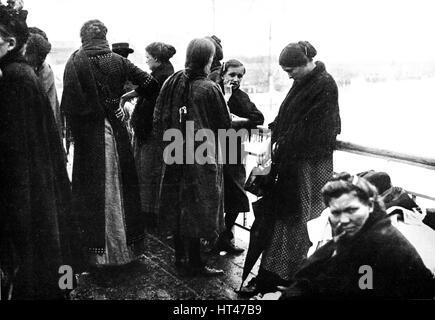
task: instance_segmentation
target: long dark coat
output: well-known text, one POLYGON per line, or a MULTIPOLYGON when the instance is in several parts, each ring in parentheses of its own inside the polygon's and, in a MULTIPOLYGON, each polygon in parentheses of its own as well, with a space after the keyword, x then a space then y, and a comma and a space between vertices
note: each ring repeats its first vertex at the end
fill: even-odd
MULTIPOLYGON (((227 161, 224 165, 224 194, 225 212, 246 212, 250 211, 248 198, 244 189, 244 185, 246 178, 246 171, 243 163, 239 160, 237 164, 229 164, 227 161)), ((234 130, 244 129, 248 130, 254 128, 258 125, 262 125, 264 121, 264 116, 257 108, 246 93, 240 89, 236 89, 232 94, 228 102, 228 106, 231 113, 240 117, 247 118, 249 121, 238 126, 233 125, 234 130)), ((237 159, 240 159, 241 151, 241 139, 238 138, 237 153, 237 159)))
POLYGON ((154 92, 157 83, 149 74, 136 67, 129 60, 111 52, 108 47, 104 50, 86 51, 82 48, 71 55, 65 67, 64 84, 61 107, 65 112, 70 123, 75 144, 72 185, 73 197, 73 209, 79 216, 90 252, 103 252, 105 248, 105 151, 104 122, 107 118, 113 128, 120 163, 121 179, 126 226, 127 243, 131 244, 144 236, 145 220, 140 214, 140 201, 137 176, 136 170, 127 130, 123 123, 115 117, 114 111, 118 106, 125 82, 129 80, 134 84, 140 86, 135 90, 144 95, 154 92))
MULTIPOLYGON (((188 237, 211 239, 216 238, 223 228, 223 167, 218 161, 218 152, 213 155, 208 154, 212 163, 201 164, 196 161, 192 164, 170 165, 163 164, 164 168, 164 173, 160 195, 160 214, 167 217, 169 226, 174 230, 178 230, 181 236, 188 237)), ((178 109, 183 105, 187 107, 187 121, 193 121, 195 134, 199 129, 211 129, 217 138, 218 129, 226 129, 230 127, 230 118, 222 92, 217 84, 209 80, 202 74, 190 75, 183 71, 179 71, 169 78, 165 83, 158 98, 154 115, 154 130, 160 139, 164 131, 171 128, 180 129, 178 109)), ((201 142, 195 142, 196 148, 201 142)))
POLYGON ((31 67, 18 57, 5 57, 0 64, 3 76, 0 80, 0 174, 2 190, 0 194, 0 266, 9 276, 16 269, 13 298, 20 299, 48 299, 59 298, 61 294, 58 285, 60 265, 71 265, 76 271, 74 262, 78 262, 79 256, 71 256, 74 251, 71 243, 79 245, 80 240, 75 230, 75 221, 71 214, 70 205, 71 197, 70 184, 64 162, 62 147, 49 101, 38 78, 31 67))

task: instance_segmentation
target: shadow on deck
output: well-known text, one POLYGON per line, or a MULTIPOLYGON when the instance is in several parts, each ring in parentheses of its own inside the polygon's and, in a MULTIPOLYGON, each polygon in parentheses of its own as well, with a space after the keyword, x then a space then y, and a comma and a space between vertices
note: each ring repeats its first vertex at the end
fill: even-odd
MULTIPOLYGON (((174 252, 170 239, 152 234, 148 234, 145 239, 145 253, 143 258, 125 266, 113 268, 93 274, 83 274, 79 276, 78 287, 71 293, 71 298, 75 300, 197 300, 245 300, 234 291, 240 288, 243 265, 248 245, 238 235, 248 232, 237 227, 236 234, 236 244, 246 250, 242 255, 226 255, 222 256, 203 252, 203 258, 207 260, 207 264, 213 267, 223 269, 225 274, 219 277, 187 277, 180 274, 174 266, 174 252)), ((248 279, 255 275, 258 268, 257 264, 248 279)))

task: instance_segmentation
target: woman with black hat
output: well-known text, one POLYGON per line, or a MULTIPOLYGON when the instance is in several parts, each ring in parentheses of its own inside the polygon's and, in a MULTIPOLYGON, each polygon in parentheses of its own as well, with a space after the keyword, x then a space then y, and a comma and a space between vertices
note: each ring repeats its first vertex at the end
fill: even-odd
POLYGON ((340 132, 341 125, 339 113, 337 85, 331 75, 327 72, 323 63, 312 61, 318 52, 307 40, 288 44, 282 51, 279 58, 280 67, 295 81, 281 106, 277 117, 269 126, 272 131, 272 165, 271 176, 275 183, 267 195, 270 213, 274 220, 274 226, 270 234, 269 243, 263 254, 257 281, 257 290, 268 290, 277 285, 285 285, 292 277, 305 257, 310 246, 306 224, 308 220, 318 217, 324 208, 320 190, 333 174, 333 151, 335 147, 336 137, 340 132))
POLYGON ((0 5, 0 67, 1 71, 0 86, 1 115, 0 120, 0 175, 2 190, 0 194, 0 266, 2 299, 56 299, 64 297, 58 285, 59 279, 59 266, 70 265, 78 273, 73 262, 78 262, 80 255, 73 257, 72 243, 79 245, 80 240, 78 233, 74 233, 76 224, 70 213, 71 190, 63 158, 63 153, 54 118, 49 101, 40 82, 33 69, 24 59, 23 52, 29 33, 26 23, 27 11, 20 11, 0 5))

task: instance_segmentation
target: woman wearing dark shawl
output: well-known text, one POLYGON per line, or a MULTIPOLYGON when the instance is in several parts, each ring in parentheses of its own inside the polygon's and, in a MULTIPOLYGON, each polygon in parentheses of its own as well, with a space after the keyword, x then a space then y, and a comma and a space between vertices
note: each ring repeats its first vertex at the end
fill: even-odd
POLYGON ((141 209, 147 220, 147 228, 157 226, 159 221, 158 216, 156 211, 160 181, 162 156, 161 144, 151 135, 154 109, 156 100, 159 93, 160 89, 167 78, 174 73, 174 68, 169 60, 176 52, 175 48, 171 45, 159 42, 154 42, 145 47, 146 55, 146 61, 151 71, 151 75, 157 80, 158 86, 154 95, 146 98, 140 97, 133 112, 131 122, 135 134, 134 147, 134 156, 139 180, 141 204, 141 209))
POLYGON ((1 299, 58 299, 64 296, 59 287, 59 266, 69 265, 78 273, 75 263, 79 262, 80 252, 73 249, 73 243, 80 249, 78 231, 70 209, 71 196, 70 185, 63 159, 63 152, 50 104, 43 87, 33 69, 23 58, 23 49, 29 35, 26 23, 27 11, 16 11, 0 5, 0 127, 0 177, 2 189, 0 196, 0 255, 1 299))
MULTIPOLYGON (((194 275, 219 275, 224 272, 206 267, 200 256, 200 238, 215 240, 223 226, 223 169, 218 160, 217 137, 213 144, 214 152, 206 154, 207 162, 202 165, 197 157, 189 159, 191 155, 182 151, 180 164, 170 163, 171 152, 164 154, 162 185, 160 193, 160 217, 167 219, 167 224, 174 233, 176 266, 185 267, 188 273, 194 275)), ((214 53, 214 47, 210 40, 204 39, 194 39, 188 45, 185 64, 186 69, 176 73, 166 81, 158 98, 154 115, 154 122, 153 129, 157 138, 164 143, 165 151, 172 145, 176 148, 180 146, 184 149, 184 145, 193 144, 196 151, 201 142, 193 140, 193 135, 184 135, 185 127, 193 127, 195 134, 207 129, 213 133, 214 137, 206 137, 206 143, 210 143, 217 135, 218 129, 225 129, 230 127, 231 123, 227 107, 222 92, 217 84, 207 79, 214 53), (177 129, 176 132, 182 132, 184 137, 180 142, 176 140, 169 145, 162 139, 168 133, 167 129, 177 129)))
POLYGON ((301 41, 286 46, 281 53, 279 60, 280 65, 294 82, 282 105, 274 122, 269 125, 272 130, 272 177, 276 182, 266 197, 270 200, 270 214, 274 222, 268 245, 263 254, 257 281, 257 289, 264 287, 268 289, 276 285, 285 284, 291 279, 305 257, 310 245, 306 222, 319 216, 325 207, 321 195, 321 189, 332 176, 333 170, 333 151, 335 147, 336 137, 340 132, 341 126, 339 113, 337 85, 331 75, 326 72, 325 65, 321 62, 314 62, 313 59, 317 53, 315 49, 309 42, 301 41))
POLYGON ((139 88, 135 90, 141 95, 154 94, 158 83, 147 73, 139 69, 128 60, 112 52, 106 39, 107 29, 100 20, 92 20, 85 23, 81 29, 82 47, 72 54, 66 65, 64 76, 64 88, 61 106, 65 112, 74 138, 74 154, 72 184, 73 198, 73 209, 79 216, 92 265, 120 265, 130 262, 132 258, 129 246, 138 242, 144 237, 145 221, 140 212, 140 201, 136 170, 127 130, 124 121, 124 110, 119 106, 124 85, 128 79, 139 88))

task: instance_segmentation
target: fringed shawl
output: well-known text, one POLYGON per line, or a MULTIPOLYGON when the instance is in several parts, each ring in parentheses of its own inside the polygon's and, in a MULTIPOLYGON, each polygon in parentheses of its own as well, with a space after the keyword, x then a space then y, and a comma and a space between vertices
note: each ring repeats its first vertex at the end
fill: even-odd
POLYGON ((153 118, 153 133, 161 142, 164 133, 167 129, 177 127, 179 119, 179 108, 187 104, 188 90, 191 82, 196 79, 206 74, 194 73, 187 69, 177 72, 169 78, 166 81, 161 91, 157 100, 153 118))

